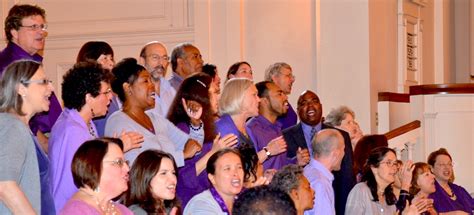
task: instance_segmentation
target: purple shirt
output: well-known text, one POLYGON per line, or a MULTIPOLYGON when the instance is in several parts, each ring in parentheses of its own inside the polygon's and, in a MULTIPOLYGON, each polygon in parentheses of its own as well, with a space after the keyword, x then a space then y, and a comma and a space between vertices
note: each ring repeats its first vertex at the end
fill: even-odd
MULTIPOLYGON (((60 211, 64 206, 69 198, 78 190, 73 181, 71 169, 72 158, 79 147, 85 142, 94 138, 90 133, 86 123, 75 109, 66 109, 62 113, 53 127, 49 141, 50 173, 53 195, 56 211, 60 211)), ((94 124, 90 120, 90 124, 95 133, 98 134, 94 124)))
MULTIPOLYGON (((61 106, 57 98, 53 92, 50 98, 50 107, 48 112, 44 112, 36 114, 29 122, 30 128, 35 136, 38 130, 42 131, 44 133, 50 132, 52 127, 56 121, 60 114, 62 110, 61 106)), ((7 46, 0 54, 0 76, 2 75, 4 70, 7 66, 15 61, 23 59, 27 60, 31 60, 39 62, 42 62, 43 58, 37 54, 31 55, 25 51, 20 47, 13 42, 9 42, 7 46)))
MULTIPOLYGON (((281 124, 277 121, 274 123, 272 123, 267 119, 261 115, 255 117, 248 121, 246 126, 247 130, 253 131, 248 135, 252 135, 251 139, 253 140, 254 146, 257 152, 261 151, 265 147, 267 146, 270 141, 282 135, 281 124)), ((277 155, 272 155, 263 162, 264 170, 271 169, 279 169, 288 164, 291 163, 288 159, 285 153, 281 153, 277 155)))
POLYGON ((35 144, 36 151, 38 162, 40 175, 41 193, 41 215, 52 215, 56 214, 51 188, 50 172, 49 169, 50 164, 49 159, 47 155, 43 150, 36 137, 32 135, 33 140, 35 144))
MULTIPOLYGON (((207 172, 205 168, 199 175, 196 175, 196 163, 206 154, 212 149, 212 142, 208 143, 204 143, 200 153, 195 155, 194 157, 186 160, 184 166, 178 169, 178 182, 176 190, 178 196, 181 201, 182 208, 184 208, 191 198, 200 193, 210 188, 210 184, 207 176, 207 172)), ((188 135, 190 131, 187 123, 178 123, 176 126, 188 135)))
MULTIPOLYGON (((235 148, 239 146, 245 142, 242 140, 242 136, 243 136, 239 130, 237 128, 230 115, 226 114, 225 114, 221 116, 221 117, 216 123, 216 133, 220 133, 220 136, 223 137, 231 133, 235 135, 239 138, 238 143, 234 145, 234 149, 235 148)), ((253 138, 252 131, 246 127, 246 131, 250 138, 250 142, 256 142, 253 138)))
POLYGON ((287 114, 284 115, 277 118, 277 121, 281 123, 282 127, 281 130, 283 130, 292 126, 296 125, 297 121, 297 115, 290 103, 288 103, 289 107, 288 108, 287 114))
POLYGON ((437 212, 442 213, 454 211, 459 210, 463 211, 469 214, 473 214, 472 211, 474 208, 474 200, 466 190, 462 187, 452 183, 449 183, 450 188, 457 198, 456 200, 452 200, 445 191, 435 179, 435 185, 436 191, 428 196, 434 200, 434 206, 437 212))

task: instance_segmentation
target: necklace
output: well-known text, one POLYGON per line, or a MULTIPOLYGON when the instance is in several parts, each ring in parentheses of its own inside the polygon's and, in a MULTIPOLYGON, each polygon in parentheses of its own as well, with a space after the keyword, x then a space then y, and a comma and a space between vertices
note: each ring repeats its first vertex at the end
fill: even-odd
POLYGON ((91 124, 92 123, 87 123, 89 132, 90 134, 93 138, 97 138, 97 136, 91 124))
POLYGON ((446 193, 449 197, 449 198, 454 201, 458 198, 457 197, 450 187, 449 188, 449 184, 446 186, 441 186, 446 193))
POLYGON ((151 122, 147 122, 147 120, 143 120, 137 116, 134 112, 130 110, 131 111, 123 111, 126 113, 135 121, 143 127, 152 133, 155 133, 153 125, 151 122))
POLYGON ((89 193, 82 188, 78 189, 85 194, 93 200, 94 200, 98 208, 102 214, 107 215, 117 215, 117 210, 116 210, 114 202, 111 200, 107 201, 105 205, 101 205, 98 199, 95 195, 89 193))

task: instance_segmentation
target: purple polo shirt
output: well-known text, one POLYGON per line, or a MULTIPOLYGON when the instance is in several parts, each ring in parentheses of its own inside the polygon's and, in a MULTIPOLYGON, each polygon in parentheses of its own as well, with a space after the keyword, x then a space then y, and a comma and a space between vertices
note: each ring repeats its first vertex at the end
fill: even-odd
POLYGON ((283 130, 292 126, 296 125, 298 117, 295 111, 291 105, 290 103, 288 109, 287 114, 284 115, 277 118, 277 121, 281 123, 281 130, 283 130))
MULTIPOLYGON (((36 135, 38 129, 44 133, 50 132, 52 127, 61 113, 62 109, 60 104, 53 91, 53 93, 50 98, 50 108, 48 112, 44 112, 36 114, 30 121, 29 124, 33 134, 36 135)), ((27 60, 31 60, 39 62, 42 62, 43 58, 37 54, 31 55, 25 51, 20 47, 13 42, 9 42, 7 46, 0 54, 0 76, 2 75, 5 68, 9 65, 15 61, 23 59, 27 60)))
MULTIPOLYGON (((261 115, 253 118, 247 122, 247 130, 253 131, 248 135, 252 135, 251 139, 254 140, 254 146, 257 152, 261 151, 265 147, 266 147, 271 140, 280 136, 282 136, 282 127, 281 123, 277 121, 274 123, 272 123, 267 119, 261 115)), ((263 164, 265 170, 270 169, 279 169, 288 164, 292 162, 287 158, 286 153, 279 153, 281 154, 271 156, 264 161, 263 164)))

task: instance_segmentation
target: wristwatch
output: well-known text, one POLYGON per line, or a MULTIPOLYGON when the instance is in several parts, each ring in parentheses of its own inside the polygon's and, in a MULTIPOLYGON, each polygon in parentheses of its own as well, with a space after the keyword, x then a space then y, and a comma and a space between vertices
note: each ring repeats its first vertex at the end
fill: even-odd
POLYGON ((269 156, 271 156, 271 154, 267 147, 263 147, 263 151, 264 150, 266 155, 269 156))

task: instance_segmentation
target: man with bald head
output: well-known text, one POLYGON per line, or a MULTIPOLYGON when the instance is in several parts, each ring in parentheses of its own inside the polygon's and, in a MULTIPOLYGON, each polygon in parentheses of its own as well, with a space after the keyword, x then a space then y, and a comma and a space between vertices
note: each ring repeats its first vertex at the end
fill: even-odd
POLYGON ((142 49, 140 55, 139 62, 151 73, 152 79, 155 85, 155 90, 156 94, 155 99, 155 106, 153 110, 158 114, 162 116, 166 117, 170 106, 173 101, 176 94, 176 90, 171 85, 169 81, 165 79, 167 70, 169 63, 170 58, 168 56, 166 47, 161 43, 157 41, 153 41, 146 44, 142 49))
MULTIPOLYGON (((314 92, 307 90, 302 93, 298 99, 297 106, 297 112, 301 122, 282 131, 287 144, 287 156, 292 159, 296 156, 298 148, 310 150, 310 156, 314 156, 311 145, 314 135, 319 131, 330 128, 336 129, 321 122, 322 116, 322 105, 320 99, 314 92)), ((341 169, 333 172, 334 176, 333 186, 335 193, 335 202, 336 214, 344 214, 347 197, 350 191, 355 184, 356 180, 352 170, 352 161, 353 153, 350 138, 347 132, 337 129, 344 138, 345 154, 342 160, 341 169)))
POLYGON ((171 63, 173 72, 173 76, 170 80, 171 85, 177 92, 179 88, 184 79, 192 74, 197 73, 202 71, 203 63, 202 56, 198 48, 189 43, 183 43, 177 45, 173 50, 171 56, 171 63))
POLYGON ((304 174, 310 183, 311 187, 315 192, 317 201, 314 201, 313 209, 305 211, 305 215, 313 215, 317 214, 326 215, 333 215, 336 213, 335 208, 334 190, 332 184, 335 176, 330 172, 340 170, 345 148, 344 139, 340 132, 334 129, 323 129, 313 138, 311 147, 314 155, 309 164, 304 169, 304 174))

